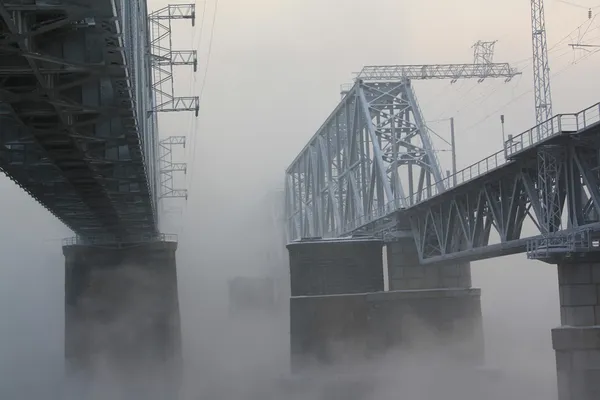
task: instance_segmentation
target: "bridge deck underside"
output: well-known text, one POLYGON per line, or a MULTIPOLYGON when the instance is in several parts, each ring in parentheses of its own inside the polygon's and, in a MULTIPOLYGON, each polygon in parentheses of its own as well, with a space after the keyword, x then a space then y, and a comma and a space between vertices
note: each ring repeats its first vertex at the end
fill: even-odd
POLYGON ((139 113, 142 99, 136 99, 135 63, 144 63, 143 45, 128 41, 120 20, 124 11, 109 0, 84 0, 45 2, 11 0, 0 2, 0 169, 75 232, 82 235, 109 234, 121 235, 154 232, 156 228, 154 201, 145 163, 144 136, 149 132, 141 132, 139 119, 148 117, 139 113))

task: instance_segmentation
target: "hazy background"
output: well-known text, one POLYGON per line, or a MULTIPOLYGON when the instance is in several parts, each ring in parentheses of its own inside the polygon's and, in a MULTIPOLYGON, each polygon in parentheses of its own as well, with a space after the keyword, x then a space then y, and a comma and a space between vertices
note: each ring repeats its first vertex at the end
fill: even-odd
MULTIPOLYGON (((192 170, 185 178, 190 189, 190 200, 169 202, 163 230, 180 234, 179 266, 184 348, 188 361, 198 368, 198 376, 218 378, 220 371, 233 368, 248 354, 227 352, 219 345, 228 327, 222 319, 226 277, 254 273, 260 266, 252 257, 235 250, 236 243, 258 233, 242 223, 246 214, 258 212, 256 206, 267 191, 281 187, 284 169, 338 103, 340 84, 345 83, 364 65, 472 62, 472 44, 478 40, 497 40, 495 61, 509 61, 523 70, 523 75, 506 84, 502 81, 415 82, 416 93, 426 119, 439 135, 448 139, 448 122, 438 120, 454 116, 456 120, 459 169, 501 148, 499 114, 506 114, 507 133, 519 133, 534 124, 531 63, 530 1, 434 0, 406 3, 396 0, 208 0, 202 17, 203 3, 199 3, 196 34, 187 23, 176 29, 175 46, 184 49, 192 46, 200 50, 200 68, 195 77, 184 69, 177 76, 180 95, 185 96, 190 89, 203 94, 199 119, 183 114, 161 118, 161 136, 188 134, 188 146, 180 155, 185 156, 192 170)), ((35 398, 57 384, 60 377, 63 353, 63 259, 59 240, 70 233, 10 181, 1 176, 0 180, 0 398, 35 398)), ((555 267, 526 260, 524 255, 473 263, 473 285, 481 287, 489 365, 525 370, 542 385, 553 386, 554 360, 549 330, 559 323, 555 267)), ((587 10, 552 0, 545 1, 555 113, 577 111, 599 100, 598 57, 570 50, 568 42, 600 43, 600 17, 577 29, 587 18, 587 10)), ((251 355, 262 354, 267 364, 273 342, 266 334, 237 333, 237 339, 249 336, 261 339, 251 355)), ((448 152, 439 154, 445 169, 450 167, 448 152)), ((152 10, 167 4, 161 0, 150 0, 152 10)))

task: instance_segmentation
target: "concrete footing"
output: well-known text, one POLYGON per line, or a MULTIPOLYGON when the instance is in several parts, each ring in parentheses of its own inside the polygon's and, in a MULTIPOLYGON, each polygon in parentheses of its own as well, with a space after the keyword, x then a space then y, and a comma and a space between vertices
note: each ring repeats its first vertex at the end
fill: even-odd
POLYGON ((450 359, 463 365, 479 365, 483 360, 483 335, 481 322, 480 291, 476 289, 448 289, 438 290, 397 291, 359 294, 295 297, 290 299, 292 371, 296 371, 324 365, 348 364, 383 356, 391 351, 424 352, 443 354, 440 358, 450 359))
POLYGON ((556 356, 559 400, 600 400, 600 263, 581 263, 579 264, 559 264, 558 269, 561 316, 561 327, 552 330, 552 341, 556 356))
POLYGON ((395 350, 443 353, 452 360, 469 365, 477 365, 483 362, 484 349, 480 299, 480 291, 471 287, 470 265, 420 266, 417 251, 412 239, 387 244, 388 267, 391 291, 383 292, 382 241, 355 238, 354 240, 298 242, 289 245, 292 295, 290 302, 291 363, 293 372, 297 372, 318 366, 350 363, 381 356, 395 350))
POLYGON ((62 247, 65 258, 65 354, 68 378, 77 376, 78 386, 87 386, 83 382, 109 381, 112 386, 137 386, 135 395, 139 395, 142 388, 151 390, 154 394, 161 388, 172 398, 175 381, 179 375, 181 351, 180 346, 180 325, 175 254, 177 246, 176 242, 154 242, 130 247, 115 248, 74 245, 62 247))

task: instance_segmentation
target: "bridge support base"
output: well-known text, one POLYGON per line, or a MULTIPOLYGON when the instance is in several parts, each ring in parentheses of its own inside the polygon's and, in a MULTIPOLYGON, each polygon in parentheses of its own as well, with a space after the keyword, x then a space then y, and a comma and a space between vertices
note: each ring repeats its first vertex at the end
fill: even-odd
POLYGON ((470 262, 448 264, 446 265, 420 265, 416 245, 412 238, 390 242, 386 244, 389 282, 390 290, 415 290, 432 289, 463 288, 467 289, 472 287, 471 274, 470 262))
POLYGON ((288 245, 290 265, 291 295, 296 296, 328 295, 337 294, 360 293, 383 291, 384 287, 382 252, 383 242, 375 239, 362 238, 360 239, 320 240, 295 242, 288 245))
POLYGON ((479 289, 470 289, 470 267, 426 267, 400 257, 411 253, 403 248, 391 247, 396 270, 412 271, 406 281, 412 285, 410 290, 399 290, 383 291, 382 241, 355 239, 353 240, 300 242, 289 245, 292 295, 290 302, 291 369, 295 372, 305 371, 324 364, 330 366, 347 365, 386 355, 391 351, 415 352, 418 357, 428 356, 463 365, 474 366, 483 362, 483 338, 479 289))
POLYGON ((453 334, 453 330, 449 326, 463 324, 467 330, 462 330, 460 343, 470 345, 470 350, 464 353, 472 363, 479 364, 484 362, 484 346, 483 327, 480 296, 480 289, 472 289, 471 267, 469 262, 438 265, 420 265, 417 249, 413 238, 397 240, 386 244, 386 250, 390 291, 407 294, 412 293, 422 299, 420 305, 413 306, 412 314, 421 320, 424 328, 441 338, 446 335, 448 339, 454 338, 456 342, 459 337, 453 334), (439 315, 438 310, 447 310, 439 315))
POLYGON ((568 264, 558 264, 558 270, 561 313, 561 327, 552 330, 552 341, 556 356, 559 400, 596 400, 600 398, 600 263, 590 263, 568 264))
POLYGON ((102 396, 122 398, 123 394, 138 398, 176 398, 180 368, 180 328, 175 253, 178 245, 174 242, 153 242, 129 247, 123 246, 118 248, 77 245, 64 246, 65 264, 65 353, 69 391, 77 390, 77 398, 93 397, 95 388, 104 390, 108 387, 116 391, 102 396))

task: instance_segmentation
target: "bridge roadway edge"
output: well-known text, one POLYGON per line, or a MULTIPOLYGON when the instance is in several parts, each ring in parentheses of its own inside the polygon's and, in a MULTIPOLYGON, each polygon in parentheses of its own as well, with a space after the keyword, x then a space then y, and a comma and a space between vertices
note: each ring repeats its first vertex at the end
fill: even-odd
MULTIPOLYGON (((164 391, 162 398, 175 398, 181 377, 181 335, 176 262, 177 242, 155 241, 127 246, 122 244, 118 247, 73 244, 62 246, 65 259, 65 374, 67 382, 75 378, 83 392, 77 395, 85 399, 87 387, 80 382, 93 382, 110 374, 109 379, 116 379, 123 387, 147 391, 148 398, 164 391), (136 389, 130 383, 139 378, 143 384, 136 389)), ((140 396, 138 390, 131 396, 140 396)), ((72 386, 67 384, 70 391, 72 386)))

